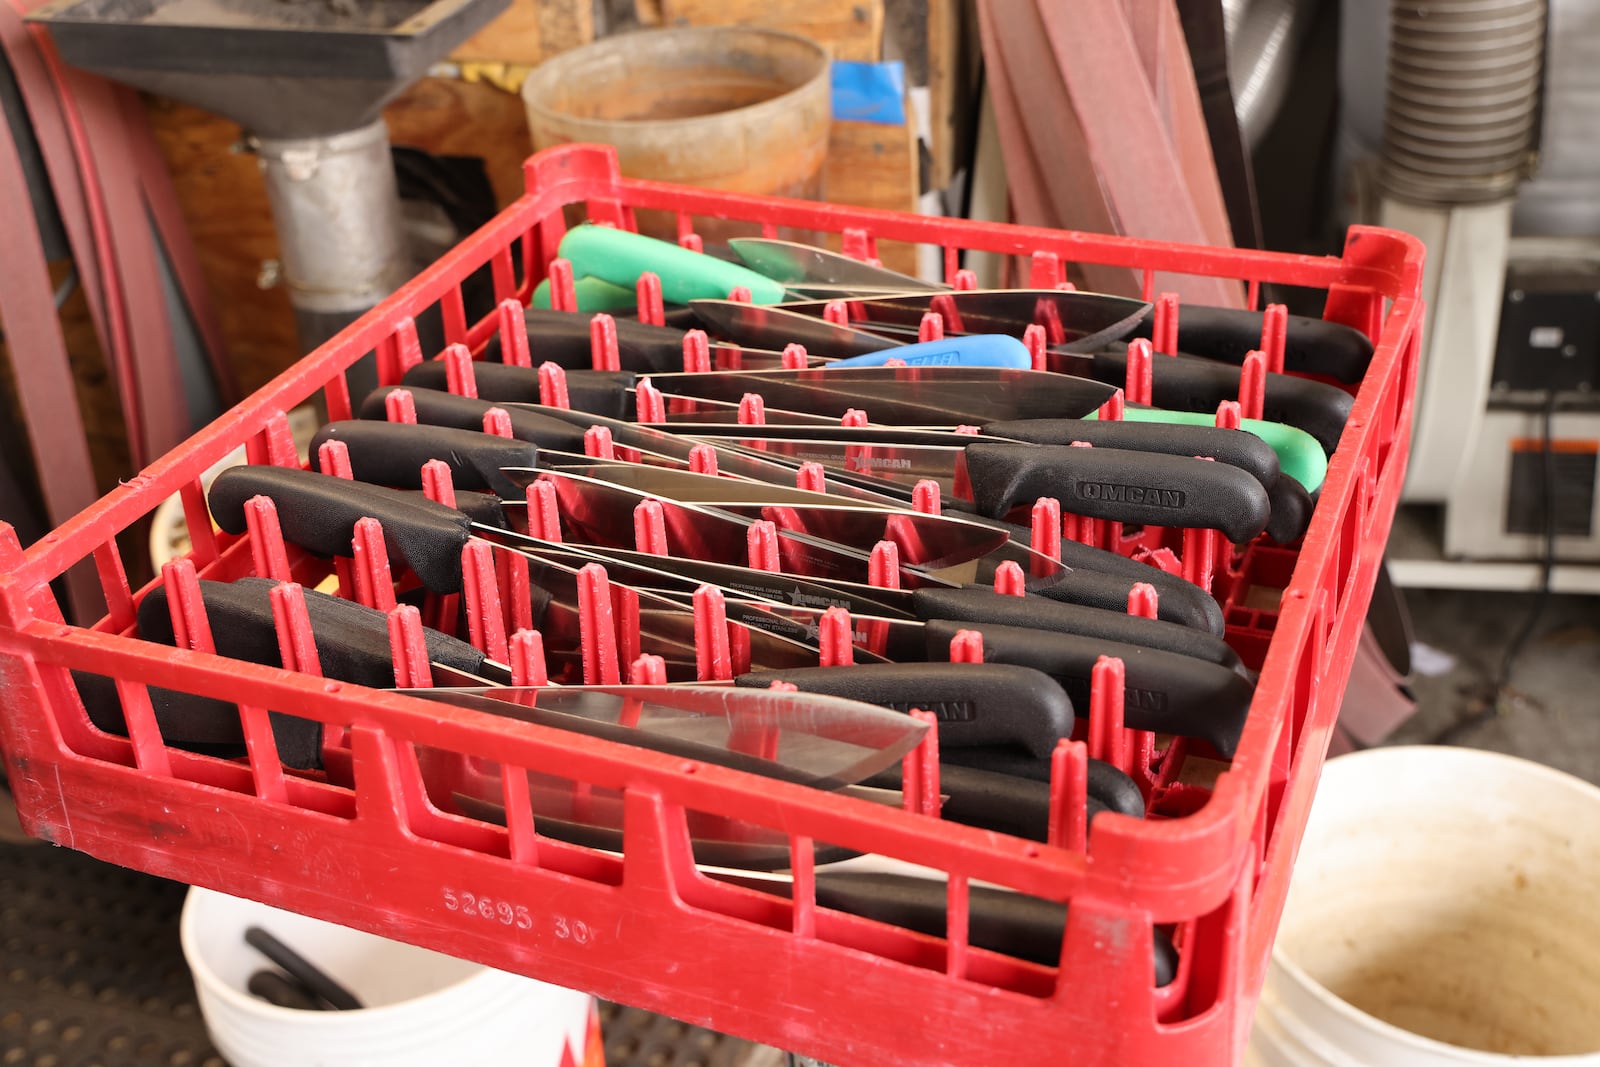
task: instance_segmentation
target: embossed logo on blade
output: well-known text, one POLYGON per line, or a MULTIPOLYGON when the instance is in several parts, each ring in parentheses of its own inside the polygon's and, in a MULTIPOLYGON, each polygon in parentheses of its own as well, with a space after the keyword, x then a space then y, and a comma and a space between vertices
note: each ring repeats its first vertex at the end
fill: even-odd
POLYGON ((1187 495, 1179 490, 1104 482, 1078 482, 1075 489, 1082 499, 1111 502, 1137 504, 1172 509, 1183 508, 1187 495))

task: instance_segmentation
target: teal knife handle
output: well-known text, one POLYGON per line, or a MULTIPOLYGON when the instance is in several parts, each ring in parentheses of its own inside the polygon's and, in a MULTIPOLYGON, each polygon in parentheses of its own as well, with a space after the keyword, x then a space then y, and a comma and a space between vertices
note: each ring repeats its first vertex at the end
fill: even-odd
MULTIPOLYGON (((575 279, 574 290, 578 312, 593 313, 619 311, 632 312, 637 309, 636 291, 620 287, 593 277, 580 277, 575 279)), ((532 306, 537 309, 548 309, 552 307, 550 292, 551 286, 547 279, 537 284, 532 297, 532 306)))
POLYGON ((571 262, 575 276, 589 276, 632 291, 641 275, 649 270, 660 277, 664 303, 686 304, 695 299, 726 299, 737 286, 748 288, 755 304, 775 304, 784 300, 787 292, 782 285, 747 268, 633 232, 603 226, 587 225, 571 228, 559 244, 559 254, 571 262))
MULTIPOLYGON (((1241 421, 1241 428, 1260 437, 1270 445, 1278 457, 1281 471, 1298 481, 1308 492, 1314 493, 1320 488, 1327 470, 1328 459, 1320 444, 1305 431, 1280 423, 1249 419, 1241 421)), ((1129 421, 1175 423, 1210 426, 1215 425, 1215 416, 1201 412, 1180 412, 1161 409, 1126 406, 1122 418, 1129 421)), ((1086 418, 1095 420, 1099 413, 1092 413, 1086 418)))

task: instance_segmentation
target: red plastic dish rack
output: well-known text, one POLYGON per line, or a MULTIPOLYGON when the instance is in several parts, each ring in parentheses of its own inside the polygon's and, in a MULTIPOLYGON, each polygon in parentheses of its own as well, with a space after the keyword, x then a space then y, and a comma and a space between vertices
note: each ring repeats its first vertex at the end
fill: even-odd
MULTIPOLYGON (((1240 1058, 1323 755, 1346 682, 1404 474, 1422 319, 1420 243, 1400 233, 1356 227, 1339 259, 1205 248, 736 195, 620 178, 610 149, 569 145, 531 158, 525 196, 392 297, 188 441, 24 553, 8 527, 0 530, 0 740, 24 824, 32 834, 140 870, 249 897, 616 999, 851 1067, 950 1064, 1233 1064, 1240 1058), (1098 262, 1139 268, 1153 291, 1158 272, 1229 277, 1326 291, 1325 316, 1364 329, 1377 343, 1308 533, 1298 549, 1256 544, 1246 550, 1226 604, 1230 639, 1261 676, 1237 756, 1188 815, 1142 821, 1103 815, 1081 849, 1045 845, 534 726, 138 640, 130 635, 139 590, 130 590, 116 537, 177 492, 196 535, 193 561, 203 577, 251 573, 249 539, 211 534, 199 475, 242 443, 254 462, 285 462, 286 411, 320 393, 331 418, 348 417, 347 367, 375 352, 383 381, 397 379, 414 319, 438 313, 447 340, 479 344, 495 329, 495 315, 470 324, 461 285, 474 273, 491 279, 496 298, 526 299, 547 271, 568 220, 580 207, 589 218, 630 227, 636 208, 675 213, 685 233, 700 219, 744 220, 770 234, 780 227, 940 246, 952 268, 959 248, 1030 257, 1047 274, 1061 263, 1098 262), (799 876, 795 903, 704 878, 689 856, 685 809, 754 823, 788 837, 797 852, 821 841, 943 869, 952 875, 949 941, 816 907, 799 876), (418 780, 420 747, 476 758, 482 766, 539 771, 622 792, 626 844, 620 857, 546 839, 528 817, 500 827, 438 810, 418 780), (966 945, 964 886, 975 879, 1070 904, 1059 967, 1044 967, 966 945), (163 747, 139 698, 148 684, 240 702, 251 757, 232 762, 163 747), (348 728, 349 781, 286 774, 264 722, 266 707, 348 728), (131 738, 108 736, 90 726, 67 671, 113 675, 128 711, 131 738), (93 628, 64 625, 49 583, 92 560, 110 609, 93 628), (1180 947, 1179 979, 1157 990, 1150 971, 1152 928, 1174 931, 1180 947)), ((319 562, 298 557, 295 576, 315 582, 319 562)))

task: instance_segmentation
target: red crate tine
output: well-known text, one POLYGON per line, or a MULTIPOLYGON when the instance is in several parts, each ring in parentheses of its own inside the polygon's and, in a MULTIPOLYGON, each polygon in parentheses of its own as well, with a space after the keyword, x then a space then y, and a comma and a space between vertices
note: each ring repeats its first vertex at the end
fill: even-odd
POLYGON ((1220 534, 1214 530, 1198 528, 1184 528, 1183 533, 1183 547, 1181 559, 1183 564, 1183 578, 1209 592, 1212 588, 1214 566, 1220 534))
POLYGON ((1046 335, 1044 326, 1034 323, 1027 326, 1024 330, 1022 340, 1029 353, 1031 362, 1031 369, 1038 371, 1044 371, 1048 370, 1046 335))
POLYGON ((735 286, 729 292, 727 298, 729 301, 748 304, 753 302, 753 298, 751 290, 745 286, 735 286))
POLYGON ((850 614, 846 609, 838 606, 827 608, 819 621, 819 664, 825 667, 848 666, 854 663, 853 638, 854 629, 850 614))
POLYGON ((692 594, 697 676, 702 682, 727 680, 734 676, 724 595, 721 590, 709 585, 702 585, 692 594))
POLYGON ((554 543, 562 543, 562 537, 556 489, 554 485, 544 478, 539 478, 525 488, 525 499, 531 536, 554 543))
POLYGON ((741 675, 749 673, 752 667, 752 654, 750 632, 743 624, 733 623, 728 626, 729 636, 729 652, 734 674, 741 675))
POLYGON ((1026 579, 1021 567, 1014 561, 1007 560, 997 566, 993 582, 995 591, 1004 595, 1023 596, 1026 592, 1026 579))
POLYGON ((318 449, 318 469, 323 473, 353 481, 353 473, 349 457, 348 448, 344 440, 330 439, 323 442, 318 449))
POLYGON ((270 590, 269 601, 277 635, 281 660, 284 669, 321 677, 322 672, 302 588, 298 583, 283 580, 270 590))
POLYGON ((492 547, 487 542, 473 539, 462 548, 462 594, 466 608, 469 642, 493 660, 505 663, 508 653, 503 608, 499 591, 492 547))
POLYGON ((1259 306, 1260 290, 1260 281, 1256 279, 1250 279, 1247 283, 1247 293, 1246 306, 1250 309, 1254 310, 1259 306))
POLYGON ((1260 350, 1266 358, 1266 371, 1273 373, 1283 373, 1284 365, 1287 334, 1287 307, 1282 304, 1269 304, 1264 310, 1260 350))
POLYGON ((533 624, 530 560, 520 552, 500 552, 495 554, 496 570, 496 581, 503 592, 504 608, 504 624, 507 632, 512 633, 519 629, 530 629, 533 624))
POLYGON ((705 444, 696 444, 690 450, 688 458, 690 472, 714 476, 719 473, 717 453, 712 446, 705 444))
POLYGON ((1124 418, 1125 402, 1125 395, 1124 390, 1119 388, 1113 394, 1098 410, 1098 419, 1118 422, 1124 418))
POLYGON ((1154 303, 1151 341, 1156 352, 1167 354, 1176 354, 1179 350, 1179 326, 1180 302, 1177 293, 1161 293, 1154 303))
POLYGON ((840 422, 841 427, 857 428, 866 427, 868 423, 868 416, 866 411, 854 408, 848 408, 841 417, 840 422))
POLYGON ((881 540, 874 545, 869 558, 869 584, 877 588, 897 589, 901 586, 899 552, 898 545, 892 540, 881 540))
POLYGON ((1127 609, 1127 614, 1155 620, 1158 616, 1158 605, 1159 601, 1157 588, 1149 583, 1137 582, 1130 586, 1127 609))
POLYGON ((550 305, 553 310, 575 312, 579 310, 577 304, 574 273, 570 261, 563 258, 556 258, 549 264, 548 273, 550 305))
POLYGON ((955 288, 953 279, 960 271, 960 249, 953 245, 945 243, 941 249, 943 272, 942 276, 948 284, 955 288))
POLYGON ((753 569, 769 572, 779 571, 779 557, 778 534, 775 522, 763 519, 752 522, 747 529, 747 543, 748 565, 753 569))
POLYGON ((703 241, 699 234, 692 232, 686 232, 680 234, 678 241, 680 246, 690 251, 699 253, 703 252, 703 241))
POLYGON ((282 535, 275 505, 271 497, 257 496, 245 501, 244 510, 255 572, 258 576, 283 581, 289 580, 290 572, 285 541, 282 535))
POLYGON ((448 463, 437 458, 426 462, 420 469, 422 491, 427 499, 451 508, 456 508, 456 497, 453 485, 453 473, 448 463))
POLYGON ((399 424, 416 425, 417 421, 414 398, 410 391, 405 389, 395 389, 385 395, 385 415, 386 421, 399 424))
POLYGON ((875 243, 869 231, 860 227, 847 227, 842 231, 841 250, 843 255, 863 261, 871 260, 875 255, 875 243))
POLYGON ((664 511, 660 500, 646 499, 638 504, 634 509, 635 547, 637 551, 653 555, 664 556, 669 554, 664 522, 664 511))
POLYGON ((387 624, 396 688, 427 688, 432 686, 431 667, 419 610, 411 604, 398 604, 387 610, 387 624))
POLYGON ((641 323, 654 326, 664 326, 665 322, 661 279, 656 273, 649 271, 641 272, 636 284, 638 316, 641 323))
POLYGON ((630 670, 630 685, 663 685, 667 683, 664 658, 653 654, 642 654, 633 661, 630 670))
POLYGON ((485 410, 482 422, 482 429, 484 433, 509 439, 514 437, 509 411, 499 406, 485 410))
POLYGON ((614 685, 619 683, 620 677, 617 654, 617 637, 609 580, 603 564, 586 564, 578 572, 578 588, 582 669, 584 685, 614 685))
POLYGON ((941 805, 938 730, 938 717, 934 712, 923 709, 912 709, 909 713, 910 717, 927 724, 928 728, 922 740, 911 752, 918 765, 918 813, 935 818, 939 817, 941 805))
POLYGON ((611 588, 613 611, 613 631, 616 636, 616 661, 619 667, 629 664, 640 655, 642 650, 640 597, 638 591, 626 586, 616 585, 611 588))
POLYGON ((1073 282, 1063 280, 1053 287, 1056 291, 1069 292, 1073 292, 1077 290, 1076 286, 1073 282))
POLYGON ((396 322, 393 337, 393 344, 397 369, 391 380, 399 381, 410 368, 423 361, 424 358, 414 320, 409 316, 403 316, 396 322))
POLYGON ((510 659, 509 663, 513 685, 522 686, 543 686, 548 684, 548 672, 542 636, 539 631, 528 628, 520 628, 511 635, 508 643, 510 659))
POLYGON ((352 566, 355 589, 355 599, 364 606, 387 612, 396 606, 396 598, 383 529, 377 519, 365 517, 355 523, 352 540, 352 566))
MULTIPOLYGON (((1034 552, 1057 562, 1061 560, 1062 516, 1060 502, 1057 498, 1041 497, 1034 504, 1031 511, 1030 546, 1034 552)), ((1034 564, 1034 577, 1046 577, 1051 570, 1045 560, 1036 560, 1034 564)))
POLYGON ((924 313, 919 324, 918 337, 919 342, 930 342, 943 339, 945 335, 945 319, 938 311, 930 311, 924 313))
MULTIPOLYGON (((1025 1032, 1087 1066, 1237 1063, 1322 755, 1404 473, 1421 327, 1421 245, 1405 235, 1357 226, 1339 258, 1183 246, 764 198, 619 178, 610 149, 564 145, 529 161, 529 193, 340 336, 100 503, 23 553, 8 529, 0 538, 0 670, 25 680, 0 709, 0 740, 31 772, 11 780, 29 831, 123 864, 244 896, 267 896, 317 916, 793 1048, 846 1067, 977 1066, 994 1062, 993 1032, 1025 1032), (221 577, 244 572, 250 551, 235 538, 209 538, 198 476, 241 443, 261 462, 270 423, 374 350, 386 382, 397 381, 399 320, 443 312, 449 339, 478 347, 497 327, 494 315, 466 323, 460 284, 521 245, 529 284, 547 275, 565 227, 564 209, 587 203, 598 216, 630 226, 637 210, 734 220, 776 232, 870 230, 875 237, 944 249, 950 278, 964 249, 1008 256, 1046 250, 1076 262, 1131 267, 1153 285, 1164 274, 1211 275, 1327 291, 1323 317, 1362 329, 1378 343, 1306 540, 1296 549, 1249 545, 1219 589, 1234 634, 1255 649, 1261 677, 1233 765, 1202 803, 1191 785, 1164 787, 1176 818, 1097 822, 1093 857, 942 823, 774 782, 754 787, 723 767, 683 772, 676 762, 586 738, 552 738, 529 723, 469 728, 435 707, 382 691, 330 690, 301 674, 178 654, 115 635, 116 614, 93 631, 63 627, 46 585, 91 554, 106 581, 115 536, 176 491, 194 522, 195 561, 221 577), (700 879, 693 871, 684 809, 915 862, 1071 904, 1058 968, 1035 966, 969 947, 964 981, 947 976, 949 943, 818 909, 813 939, 787 935, 787 904, 700 879), (276 785, 245 767, 167 749, 172 777, 140 772, 131 742, 89 731, 64 679, 71 668, 233 700, 248 684, 252 702, 352 726, 338 781, 284 777, 284 800, 263 804, 276 785), (536 841, 520 767, 623 791, 629 830, 624 859, 536 841), (434 813, 416 782, 415 746, 466 753, 506 768, 507 828, 434 813), (509 932, 439 909, 438 886, 527 902, 534 930, 509 932), (1151 919, 1183 931, 1178 981, 1154 991, 1149 968, 1151 919), (337 873, 250 844, 295 833, 346 856, 337 873), (214 813, 205 843, 132 831, 190 809, 214 813), (1278 612, 1233 610, 1262 582, 1286 589, 1278 612), (545 937, 558 916, 571 930, 630 929, 625 942, 545 937), (926 1003, 952 1019, 983 1018, 984 1028, 927 1025, 926 1003), (795 983, 794 974, 840 973, 840 983, 795 983)), ((1149 736, 1130 733, 1141 788, 1153 794, 1145 766, 1178 775, 1183 748, 1146 761, 1149 736)), ((1154 530, 1119 547, 1140 559, 1169 562, 1171 531, 1154 530)))
POLYGON ((620 353, 615 321, 611 315, 602 312, 594 315, 590 320, 591 360, 593 369, 601 371, 620 371, 620 353))
POLYGON ((163 584, 167 593, 169 615, 173 630, 175 647, 206 653, 215 653, 215 647, 208 617, 200 591, 198 574, 191 560, 183 558, 166 563, 162 569, 163 584))
POLYGON ((917 512, 930 515, 942 515, 941 489, 938 481, 931 479, 921 479, 913 486, 912 507, 917 512))
POLYGON ((454 394, 467 397, 476 398, 477 394, 472 354, 464 344, 456 343, 447 346, 443 354, 443 359, 446 365, 448 391, 454 394))
POLYGON ((1087 747, 1084 743, 1062 738, 1051 753, 1050 808, 1046 840, 1050 845, 1076 852, 1085 852, 1087 847, 1087 747))
POLYGON ((842 300, 830 300, 824 304, 823 317, 825 321, 840 326, 848 326, 850 321, 849 312, 846 303, 842 300))
POLYGON ((1030 270, 1028 287, 1035 289, 1053 289, 1063 280, 1062 265, 1059 256, 1052 252, 1041 251, 1033 253, 1030 259, 1030 270))
POLYGON ((636 421, 642 423, 660 423, 666 421, 666 407, 663 395, 648 377, 637 380, 635 388, 636 421))
POLYGON ((744 393, 738 405, 737 422, 741 425, 764 425, 766 421, 763 396, 756 393, 744 393))
POLYGON ((883 366, 888 367, 904 367, 908 366, 904 359, 897 357, 889 357, 883 362, 883 366))
POLYGON ((790 343, 783 348, 781 355, 782 368, 792 370, 805 369, 809 364, 809 358, 804 345, 797 343, 790 343))
POLYGON ((1129 403, 1149 405, 1151 401, 1153 367, 1152 363, 1153 355, 1152 344, 1148 339, 1139 338, 1128 343, 1127 350, 1127 362, 1126 379, 1124 389, 1125 401, 1129 403))
POLYGON ((1131 766, 1124 721, 1126 694, 1126 667, 1121 658, 1100 655, 1092 669, 1088 715, 1088 754, 1127 772, 1131 766))
POLYGON ((1239 404, 1243 418, 1260 420, 1263 416, 1264 408, 1265 375, 1268 364, 1265 357, 1260 351, 1252 351, 1246 355, 1241 368, 1239 404))
POLYGON ((590 457, 605 460, 616 460, 616 450, 610 429, 602 425, 596 425, 586 429, 584 433, 584 446, 585 454, 590 457))
POLYGON ((978 280, 974 271, 966 269, 957 270, 951 280, 952 288, 958 291, 971 291, 978 289, 978 280))
POLYGON ((981 631, 960 630, 950 639, 949 650, 949 661, 953 663, 967 663, 980 664, 984 662, 984 645, 981 631))
POLYGON ((982 432, 982 427, 971 424, 958 424, 953 429, 954 433, 974 436, 979 436, 982 432))
POLYGON ((684 372, 707 373, 711 368, 709 353, 709 340, 705 331, 700 329, 692 329, 685 332, 683 339, 684 372))
POLYGON ((538 371, 540 405, 566 410, 571 408, 565 369, 558 364, 551 361, 546 361, 540 364, 538 371))
POLYGON ((529 368, 533 366, 523 306, 516 300, 509 298, 500 302, 497 309, 501 350, 501 361, 507 365, 529 368))
POLYGON ((247 459, 249 463, 258 465, 267 464, 278 466, 300 466, 300 461, 286 414, 280 410, 273 412, 261 434, 247 442, 247 459))
POLYGON ((1224 401, 1219 404, 1215 418, 1215 425, 1220 428, 1240 430, 1242 423, 1242 408, 1238 401, 1224 401))

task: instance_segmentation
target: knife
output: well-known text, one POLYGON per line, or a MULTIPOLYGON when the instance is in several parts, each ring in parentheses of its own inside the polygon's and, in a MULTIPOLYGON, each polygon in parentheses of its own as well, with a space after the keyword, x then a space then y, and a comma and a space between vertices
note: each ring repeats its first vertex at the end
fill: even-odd
POLYGON ((782 285, 791 293, 804 293, 820 297, 836 295, 860 295, 873 292, 898 293, 942 290, 943 286, 810 245, 768 238, 730 238, 728 244, 745 265, 782 285))
MULTIPOLYGON (((1210 594, 1182 578, 1137 561, 1066 538, 1059 541, 1060 563, 1030 550, 1030 531, 1003 521, 968 515, 969 519, 1007 533, 1008 541, 981 563, 975 581, 991 581, 1000 562, 1017 562, 1024 574, 1040 576, 1029 586, 1045 597, 1121 611, 1127 605, 1130 586, 1138 581, 1154 585, 1159 593, 1159 617, 1220 635, 1224 633, 1221 608, 1210 594)), ((584 431, 602 426, 613 436, 619 455, 628 452, 643 464, 689 466, 691 452, 700 442, 713 451, 722 474, 787 485, 794 484, 795 468, 741 450, 569 409, 508 406, 514 436, 562 451, 581 448, 584 431)), ((409 390, 421 422, 478 430, 486 412, 496 405, 484 400, 429 390, 409 390)), ((829 479, 828 492, 861 503, 904 507, 908 500, 897 485, 878 481, 875 488, 863 488, 841 478, 829 479)), ((386 418, 387 398, 397 387, 387 387, 371 393, 360 409, 362 419, 377 421, 386 418)))
MULTIPOLYGON (((830 274, 847 277, 875 300, 880 294, 915 307, 939 288, 930 283, 906 284, 905 277, 827 250, 761 238, 735 238, 729 242, 746 265, 764 274, 769 265, 775 276, 800 271, 799 286, 813 279, 826 284, 830 274), (899 295, 886 292, 899 285, 899 295)), ((1320 319, 1292 315, 1287 317, 1286 369, 1293 372, 1326 375, 1348 384, 1361 381, 1374 350, 1366 335, 1350 327, 1320 319)), ((1177 320, 1179 351, 1239 364, 1249 352, 1260 348, 1264 317, 1262 312, 1184 304, 1177 320)), ((1121 339, 1151 338, 1154 324, 1154 307, 1148 304, 1121 339)), ((818 295, 848 295, 841 286, 818 295)), ((920 321, 920 311, 910 324, 920 321)), ((797 285, 786 283, 792 292, 797 285)))
MULTIPOLYGON (((698 301, 694 306, 696 313, 722 335, 739 342, 775 343, 788 334, 809 338, 808 352, 821 355, 864 348, 871 335, 858 328, 834 326, 812 316, 821 314, 826 303, 795 304, 761 308, 730 301, 698 301), (838 339, 848 338, 848 347, 838 339)), ((1269 440, 1282 453, 1297 443, 1279 438, 1284 426, 1299 428, 1315 437, 1326 453, 1331 454, 1353 402, 1350 394, 1334 386, 1288 375, 1268 374, 1266 420, 1253 420, 1248 428, 1269 440)), ((1190 356, 1152 360, 1152 398, 1157 410, 1128 414, 1124 418, 1169 421, 1193 421, 1166 416, 1169 410, 1204 414, 1204 424, 1210 424, 1219 403, 1239 397, 1240 370, 1190 356)), ((1126 346, 1088 352, 1072 344, 1045 349, 1047 370, 1122 387, 1127 381, 1126 346)), ((948 292, 937 296, 947 316, 956 316, 955 305, 969 297, 1007 299, 1016 293, 948 292)), ((885 332, 877 341, 911 342, 914 326, 873 324, 885 332)), ((1023 294, 1050 308, 1049 300, 1079 295, 1046 291, 1023 294)), ((1003 321, 985 317, 979 320, 992 331, 1005 327, 1003 321)), ((1010 327, 1018 335, 1032 320, 1025 317, 1010 327)), ((850 307, 879 308, 878 301, 858 301, 850 307)), ((915 309, 906 307, 895 314, 911 314, 915 309)), ((1108 347, 1104 341, 1095 341, 1097 349, 1108 347)), ((869 411, 877 421, 890 421, 869 411)))

